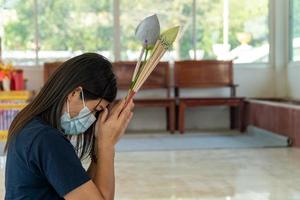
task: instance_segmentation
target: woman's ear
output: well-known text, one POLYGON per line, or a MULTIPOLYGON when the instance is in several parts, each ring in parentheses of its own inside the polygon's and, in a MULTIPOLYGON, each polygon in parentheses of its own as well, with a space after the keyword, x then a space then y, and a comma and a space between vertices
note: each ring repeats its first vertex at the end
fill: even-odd
POLYGON ((80 96, 81 94, 82 91, 83 93, 83 88, 80 86, 76 87, 73 91, 75 93, 75 97, 76 95, 80 96))
POLYGON ((72 101, 73 99, 74 98, 78 99, 76 98, 80 97, 82 91, 82 87, 80 86, 76 88, 70 93, 69 94, 67 97, 67 100, 72 101))

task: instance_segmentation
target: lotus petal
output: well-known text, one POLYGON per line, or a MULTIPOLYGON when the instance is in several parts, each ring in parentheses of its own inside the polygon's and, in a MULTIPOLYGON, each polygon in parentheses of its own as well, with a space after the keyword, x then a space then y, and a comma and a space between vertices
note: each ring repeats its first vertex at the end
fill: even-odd
POLYGON ((180 26, 176 26, 176 27, 171 28, 165 31, 161 34, 159 38, 165 49, 169 49, 171 47, 177 36, 180 28, 180 26))
POLYGON ((148 48, 148 46, 153 46, 156 42, 159 36, 160 32, 160 26, 158 18, 156 14, 153 15, 148 17, 147 17, 143 20, 140 23, 137 27, 135 31, 135 36, 141 41, 143 45, 147 44, 146 48, 148 48))

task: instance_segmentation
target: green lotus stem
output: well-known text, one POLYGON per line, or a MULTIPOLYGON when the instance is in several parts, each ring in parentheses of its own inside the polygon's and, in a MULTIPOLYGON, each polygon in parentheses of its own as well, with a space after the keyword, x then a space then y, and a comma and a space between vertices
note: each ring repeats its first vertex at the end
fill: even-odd
POLYGON ((140 66, 136 75, 134 81, 131 82, 130 89, 134 89, 133 88, 141 72, 143 67, 145 64, 146 63, 149 50, 146 46, 144 61, 140 64, 142 65, 140 66))
POLYGON ((146 61, 148 53, 148 49, 146 47, 146 50, 144 60, 144 64, 146 61))
POLYGON ((130 93, 130 88, 131 90, 133 86, 139 71, 142 63, 142 61, 141 61, 144 54, 146 45, 143 45, 140 55, 135 68, 134 71, 132 79, 129 90, 130 93))

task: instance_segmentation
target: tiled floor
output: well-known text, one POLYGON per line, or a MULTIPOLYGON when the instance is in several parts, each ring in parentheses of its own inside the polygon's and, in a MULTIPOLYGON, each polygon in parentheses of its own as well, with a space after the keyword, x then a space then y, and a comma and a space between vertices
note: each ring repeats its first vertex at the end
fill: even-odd
MULTIPOLYGON (((121 200, 225 200, 300 200, 300 149, 290 148, 278 148, 276 149, 266 148, 264 149, 242 149, 210 150, 180 151, 144 152, 122 152, 116 154, 116 199, 121 200)), ((1 192, 0 198, 3 199, 4 193, 3 179, 4 169, 3 163, 1 166, 1 192)))

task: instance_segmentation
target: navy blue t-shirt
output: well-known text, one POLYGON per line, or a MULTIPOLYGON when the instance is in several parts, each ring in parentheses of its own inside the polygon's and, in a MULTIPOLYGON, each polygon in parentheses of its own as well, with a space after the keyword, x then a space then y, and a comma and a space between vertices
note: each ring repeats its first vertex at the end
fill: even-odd
POLYGON ((32 199, 39 200, 39 199, 48 200, 62 199, 65 195, 86 182, 90 180, 90 179, 82 165, 70 141, 63 136, 61 132, 47 124, 40 117, 36 117, 29 122, 11 142, 9 145, 7 156, 5 178, 5 185, 6 189, 5 196, 6 200, 32 199))

